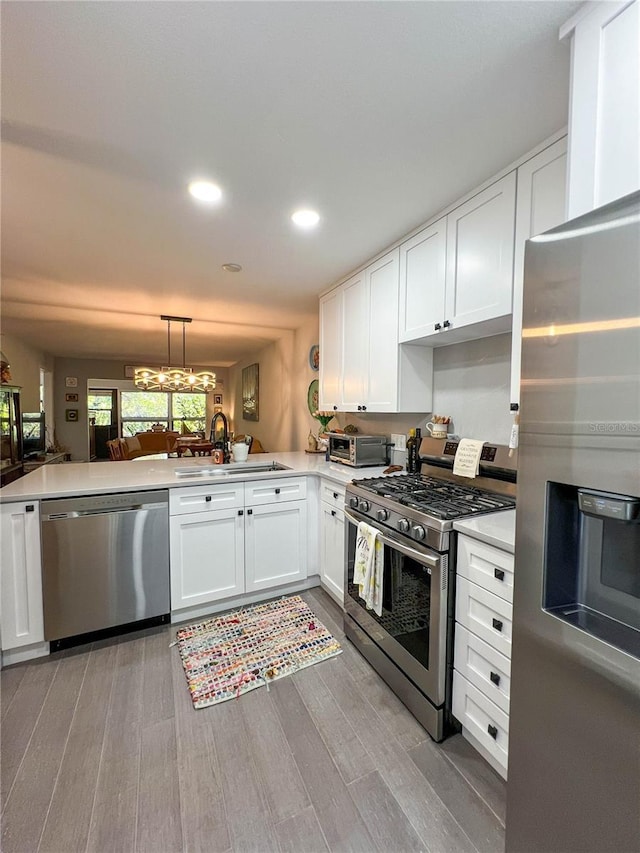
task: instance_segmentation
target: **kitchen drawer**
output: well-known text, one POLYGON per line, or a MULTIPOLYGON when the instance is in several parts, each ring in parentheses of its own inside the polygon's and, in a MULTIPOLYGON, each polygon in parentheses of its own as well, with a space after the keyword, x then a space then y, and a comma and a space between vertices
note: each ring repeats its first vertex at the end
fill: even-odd
POLYGON ((321 483, 321 500, 335 508, 338 507, 343 510, 345 501, 345 487, 329 482, 323 480, 321 483))
POLYGON ((217 484, 188 487, 169 490, 169 507, 171 516, 197 512, 208 512, 218 509, 240 508, 244 507, 244 487, 243 483, 229 484, 217 484))
POLYGON ((510 674, 510 660, 491 646, 475 635, 471 633, 460 623, 456 623, 455 634, 454 668, 472 684, 487 696, 505 713, 509 714, 510 674))
POLYGON ((467 579, 508 601, 512 603, 513 595, 514 556, 507 552, 486 544, 466 535, 459 534, 456 570, 467 579))
POLYGON ((496 761, 506 772, 508 763, 508 740, 509 718, 500 708, 469 682, 458 672, 454 671, 453 678, 453 701, 452 708, 453 714, 459 721, 465 730, 475 738, 478 742, 496 761))
POLYGON ((510 659, 511 655, 512 627, 512 607, 510 603, 477 585, 458 574, 457 578, 456 601, 456 620, 469 630, 510 659))
POLYGON ((248 482, 244 484, 245 492, 245 506, 250 507, 306 499, 306 490, 307 482, 305 477, 293 478, 282 478, 248 482))

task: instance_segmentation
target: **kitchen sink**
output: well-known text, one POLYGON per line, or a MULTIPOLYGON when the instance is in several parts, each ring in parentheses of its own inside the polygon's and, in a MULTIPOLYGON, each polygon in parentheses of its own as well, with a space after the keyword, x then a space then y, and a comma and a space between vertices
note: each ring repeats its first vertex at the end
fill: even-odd
POLYGON ((211 465, 195 465, 187 467, 176 468, 174 472, 176 476, 180 478, 191 477, 227 477, 236 474, 250 474, 291 470, 289 467, 276 462, 264 463, 234 463, 211 465))

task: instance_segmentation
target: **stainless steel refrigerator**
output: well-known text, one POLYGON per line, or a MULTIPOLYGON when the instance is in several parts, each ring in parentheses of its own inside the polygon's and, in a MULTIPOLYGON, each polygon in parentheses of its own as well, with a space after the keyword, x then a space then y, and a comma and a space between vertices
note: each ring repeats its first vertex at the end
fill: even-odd
POLYGON ((640 851, 640 193, 635 193, 530 240, 526 246, 520 432, 514 592, 513 643, 506 829, 506 853, 640 851))

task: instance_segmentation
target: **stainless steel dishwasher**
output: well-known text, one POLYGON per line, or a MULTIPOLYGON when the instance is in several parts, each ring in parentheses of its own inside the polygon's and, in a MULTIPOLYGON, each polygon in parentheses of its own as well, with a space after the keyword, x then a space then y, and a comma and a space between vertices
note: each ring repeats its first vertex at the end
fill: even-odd
POLYGON ((170 607, 168 491, 156 491, 41 501, 43 571, 44 631, 53 651, 90 638, 79 636, 119 628, 143 622, 147 625, 167 621, 170 607))

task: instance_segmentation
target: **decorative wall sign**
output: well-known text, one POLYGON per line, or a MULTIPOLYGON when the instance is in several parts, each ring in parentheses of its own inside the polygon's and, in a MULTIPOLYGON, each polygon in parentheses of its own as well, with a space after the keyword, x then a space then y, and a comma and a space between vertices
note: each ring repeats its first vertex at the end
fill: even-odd
POLYGON ((71 422, 77 422, 79 419, 79 409, 65 409, 65 417, 66 421, 71 422))
POLYGON ((124 378, 127 379, 132 379, 134 378, 135 368, 133 365, 125 365, 124 368, 124 378))
POLYGON ((69 393, 65 394, 65 402, 73 402, 77 403, 79 400, 79 395, 76 393, 69 393))
POLYGON ((253 421, 259 421, 259 364, 255 363, 242 369, 242 395, 243 419, 253 421))
POLYGON ((74 388, 78 386, 78 381, 77 377, 73 377, 69 376, 65 378, 65 386, 70 388, 74 388))

